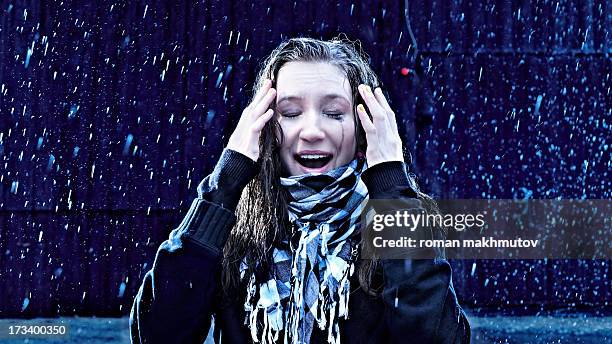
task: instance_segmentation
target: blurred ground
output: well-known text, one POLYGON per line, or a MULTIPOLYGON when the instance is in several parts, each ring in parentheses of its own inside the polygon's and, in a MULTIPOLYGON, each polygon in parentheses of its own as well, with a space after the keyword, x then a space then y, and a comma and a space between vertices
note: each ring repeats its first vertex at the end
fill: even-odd
POLYGON ((606 343, 612 343, 612 317, 596 317, 580 314, 569 316, 495 316, 491 317, 473 316, 469 317, 472 330, 472 344, 491 343, 533 344, 564 343, 583 344, 606 343))
MULTIPOLYGON (((488 343, 529 344, 567 343, 578 344, 612 343, 612 317, 597 317, 581 314, 565 316, 493 316, 488 317, 472 315, 468 316, 472 327, 472 344, 488 343)), ((0 319, 0 343, 63 343, 76 344, 86 343, 91 344, 130 343, 129 335, 128 318, 78 318, 64 317, 55 319, 0 319), (7 328, 12 325, 67 325, 69 333, 67 336, 54 338, 29 338, 7 339, 7 328)))
POLYGON ((87 344, 130 343, 128 317, 120 318, 62 317, 60 318, 15 319, 0 319, 0 343, 46 343, 87 344), (12 325, 66 325, 67 331, 65 336, 38 338, 33 337, 25 338, 8 339, 8 328, 12 325))

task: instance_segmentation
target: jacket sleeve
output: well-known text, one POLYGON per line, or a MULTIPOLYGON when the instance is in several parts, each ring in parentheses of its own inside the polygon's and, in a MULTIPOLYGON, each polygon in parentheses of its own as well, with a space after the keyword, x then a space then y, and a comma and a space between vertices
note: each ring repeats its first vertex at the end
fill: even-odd
MULTIPOLYGON (((410 255, 402 259, 382 259, 384 284, 382 297, 385 308, 384 316, 391 342, 397 343, 405 342, 408 337, 412 343, 470 343, 470 328, 467 318, 458 303, 452 282, 450 265, 445 259, 437 258, 433 251, 430 259, 410 259, 410 255)), ((386 162, 374 166, 364 172, 363 179, 367 186, 371 199, 393 199, 402 203, 402 208, 422 212, 421 203, 417 199, 416 186, 413 179, 408 177, 405 164, 401 162, 386 162)))
POLYGON ((132 306, 130 317, 130 330, 132 343, 203 343, 210 328, 211 316, 215 308, 215 295, 219 287, 220 280, 222 249, 236 220, 234 210, 241 191, 253 176, 255 162, 236 152, 225 150, 212 174, 203 180, 198 189, 199 197, 195 199, 182 222, 159 247, 151 270, 147 272, 132 306))

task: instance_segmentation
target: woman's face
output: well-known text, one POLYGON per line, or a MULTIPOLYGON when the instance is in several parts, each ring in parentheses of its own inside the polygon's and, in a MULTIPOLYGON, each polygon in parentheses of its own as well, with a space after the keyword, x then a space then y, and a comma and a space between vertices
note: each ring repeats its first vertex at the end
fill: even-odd
POLYGON ((284 136, 280 150, 281 160, 286 170, 291 176, 309 173, 323 173, 348 163, 353 159, 356 151, 355 122, 350 84, 345 74, 339 67, 323 62, 289 62, 282 66, 278 73, 276 85, 277 92, 276 105, 276 115, 284 136))

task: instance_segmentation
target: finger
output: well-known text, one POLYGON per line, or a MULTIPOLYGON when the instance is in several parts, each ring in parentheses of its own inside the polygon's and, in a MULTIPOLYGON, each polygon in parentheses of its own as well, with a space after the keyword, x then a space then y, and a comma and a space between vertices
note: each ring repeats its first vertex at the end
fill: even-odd
POLYGON ((257 92, 251 103, 251 105, 256 106, 266 94, 270 88, 272 83, 270 79, 266 79, 263 83, 259 90, 257 92))
POLYGON ((391 108, 382 91, 380 87, 377 87, 374 92, 375 96, 378 101, 386 111, 389 122, 391 126, 394 131, 397 131, 397 122, 395 114, 391 108))
POLYGON ((270 106, 271 102, 275 99, 276 95, 276 91, 274 88, 270 88, 268 91, 258 104, 257 103, 253 109, 253 115, 254 117, 258 117, 262 115, 270 106))
POLYGON ((274 111, 273 109, 268 109, 265 113, 254 121, 252 127, 254 131, 260 132, 268 121, 273 117, 274 111))
POLYGON ((380 105, 372 92, 370 87, 362 84, 359 88, 361 94, 372 116, 373 122, 376 125, 384 124, 386 120, 386 112, 381 105, 380 105), (382 124, 378 122, 383 121, 382 124))
POLYGON ((387 111, 392 112, 392 110, 382 91, 380 87, 378 87, 374 90, 374 94, 376 98, 383 108, 387 111))
POLYGON ((373 123, 363 105, 364 104, 359 104, 357 107, 357 112, 362 125, 364 130, 366 134, 366 139, 370 138, 371 135, 375 134, 376 130, 376 129, 373 123))

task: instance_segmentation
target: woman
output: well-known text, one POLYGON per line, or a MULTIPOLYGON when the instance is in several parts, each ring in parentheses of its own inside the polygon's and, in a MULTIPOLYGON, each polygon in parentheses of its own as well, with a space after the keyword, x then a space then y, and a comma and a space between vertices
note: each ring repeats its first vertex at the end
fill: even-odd
POLYGON ((255 96, 246 108, 215 169, 198 187, 199 194, 182 223, 159 248, 153 267, 146 275, 133 306, 130 320, 132 340, 138 343, 202 343, 207 336, 214 316, 214 338, 221 342, 351 343, 368 342, 469 343, 469 325, 452 288, 450 265, 442 258, 381 260, 360 258, 360 218, 368 199, 396 199, 415 211, 436 211, 432 200, 418 191, 415 181, 408 176, 395 117, 365 57, 347 40, 322 41, 299 37, 282 43, 267 59, 257 78, 255 96))

